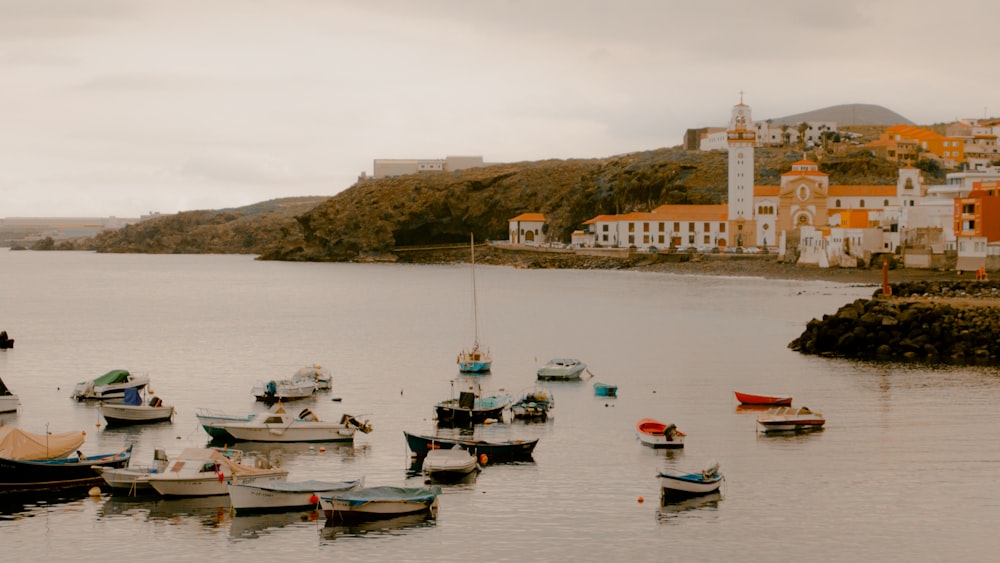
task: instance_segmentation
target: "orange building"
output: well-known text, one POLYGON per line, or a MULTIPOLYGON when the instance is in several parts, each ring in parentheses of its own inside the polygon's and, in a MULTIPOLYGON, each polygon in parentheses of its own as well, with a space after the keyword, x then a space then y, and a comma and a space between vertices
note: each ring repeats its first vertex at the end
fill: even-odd
POLYGON ((957 238, 966 237, 980 237, 985 238, 987 243, 1000 241, 1000 181, 979 181, 973 183, 973 190, 965 198, 956 198, 954 202, 954 227, 957 238))
POLYGON ((894 141, 898 146, 897 150, 902 151, 902 147, 914 144, 921 150, 926 150, 939 158, 946 167, 953 168, 965 161, 964 150, 964 141, 957 137, 946 136, 930 130, 908 125, 896 125, 888 127, 880 136, 879 140, 870 145, 878 151, 881 142, 894 141))

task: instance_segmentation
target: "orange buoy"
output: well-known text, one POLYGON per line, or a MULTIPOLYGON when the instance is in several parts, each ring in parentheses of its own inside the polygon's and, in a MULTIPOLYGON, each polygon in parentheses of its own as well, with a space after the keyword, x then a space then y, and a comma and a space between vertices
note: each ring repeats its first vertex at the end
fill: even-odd
POLYGON ((480 464, 485 466, 488 462, 488 457, 486 454, 482 454, 479 456, 479 460, 480 464))
POLYGON ((314 494, 314 495, 311 496, 309 500, 311 504, 315 505, 319 500, 318 496, 314 494))
POLYGON ((639 496, 637 500, 637 502, 641 504, 642 503, 644 502, 644 497, 640 496, 639 496))
POLYGON ((321 446, 319 449, 319 450, 321 453, 327 451, 324 449, 326 448, 321 446))

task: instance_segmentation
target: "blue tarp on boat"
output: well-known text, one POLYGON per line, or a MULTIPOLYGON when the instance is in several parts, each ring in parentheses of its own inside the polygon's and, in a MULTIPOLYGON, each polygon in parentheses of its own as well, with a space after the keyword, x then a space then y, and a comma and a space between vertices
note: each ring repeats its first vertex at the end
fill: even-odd
POLYGON ((131 406, 140 406, 142 403, 141 397, 139 395, 138 388, 126 388, 124 391, 124 404, 131 406))
POLYGON ((332 498, 346 502, 353 507, 379 501, 402 501, 423 503, 428 505, 433 502, 437 495, 441 493, 440 487, 418 488, 408 488, 384 486, 360 489, 343 494, 339 494, 332 498))

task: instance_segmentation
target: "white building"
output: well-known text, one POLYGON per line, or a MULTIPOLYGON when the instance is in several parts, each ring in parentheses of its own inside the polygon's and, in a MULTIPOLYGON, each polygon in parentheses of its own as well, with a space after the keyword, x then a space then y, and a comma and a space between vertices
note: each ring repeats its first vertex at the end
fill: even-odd
POLYGON ((544 214, 538 213, 525 213, 509 220, 509 242, 512 244, 542 244, 546 242, 545 229, 545 219, 544 214))

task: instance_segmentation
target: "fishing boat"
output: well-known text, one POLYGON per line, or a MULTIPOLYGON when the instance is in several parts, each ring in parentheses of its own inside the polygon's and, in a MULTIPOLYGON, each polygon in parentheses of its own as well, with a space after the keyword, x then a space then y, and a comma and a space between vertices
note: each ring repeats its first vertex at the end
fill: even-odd
POLYGON ((465 449, 458 447, 444 449, 432 449, 427 452, 422 464, 422 470, 425 476, 432 481, 441 482, 455 482, 464 480, 478 472, 481 468, 478 458, 465 449))
POLYGON ((474 235, 470 234, 471 260, 473 298, 474 341, 471 349, 464 349, 458 354, 457 362, 461 373, 483 373, 491 370, 492 358, 489 350, 482 349, 479 342, 477 288, 475 266, 475 254, 474 235))
POLYGON ((86 432, 78 431, 37 434, 9 425, 0 425, 0 458, 19 460, 31 460, 64 458, 77 450, 85 441, 86 432))
POLYGON ((313 365, 300 368, 293 377, 306 378, 312 378, 315 383, 315 390, 328 390, 332 389, 332 377, 329 371, 325 369, 320 365, 313 365))
MULTIPOLYGON (((478 382, 472 382, 467 390, 460 391, 458 398, 447 399, 438 403, 435 407, 435 412, 438 423, 442 425, 463 425, 480 424, 490 420, 502 420, 503 412, 513 404, 514 400, 512 396, 502 393, 483 395, 478 382)), ((451 387, 454 393, 454 380, 451 387)))
POLYGON ((213 427, 209 434, 214 436, 224 434, 236 441, 281 442, 352 442, 357 431, 368 433, 372 431, 372 425, 368 420, 362 422, 352 415, 343 414, 339 422, 321 421, 310 408, 304 408, 296 416, 288 412, 281 403, 276 403, 266 414, 245 420, 218 420, 211 422, 202 421, 203 427, 213 427))
POLYGON ((821 412, 815 412, 804 406, 802 407, 775 407, 757 417, 757 425, 762 432, 772 432, 807 431, 821 429, 826 422, 821 412))
POLYGON ((248 422, 252 420, 256 417, 256 413, 250 413, 246 415, 233 415, 213 409, 207 408, 198 408, 196 411, 196 417, 199 423, 214 441, 234 441, 235 439, 225 428, 225 424, 239 422, 248 422))
POLYGON ((331 496, 357 489, 363 485, 363 478, 336 482, 316 480, 290 482, 286 481, 269 481, 256 483, 232 484, 228 485, 231 506, 237 514, 256 512, 267 512, 311 509, 318 506, 320 496, 331 496))
POLYGON ((12 349, 14 346, 14 339, 9 338, 7 333, 4 329, 4 331, 0 331, 0 349, 12 349))
POLYGON ((0 413, 16 412, 19 404, 19 397, 11 391, 0 378, 0 413))
POLYGON ((90 381, 84 381, 75 385, 70 397, 78 401, 120 399, 124 397, 125 389, 132 388, 143 388, 149 383, 149 376, 131 374, 128 370, 117 369, 108 372, 90 381))
POLYGON ((554 397, 550 391, 543 389, 535 388, 522 394, 520 399, 511 406, 511 412, 514 419, 541 421, 545 421, 551 416, 550 412, 554 407, 554 397))
POLYGON ((532 461, 532 452, 537 445, 539 439, 499 441, 468 439, 421 435, 414 434, 404 431, 409 449, 418 457, 423 457, 430 451, 436 449, 451 449, 457 447, 463 448, 478 459, 485 454, 488 462, 532 461))
POLYGON ((320 505, 328 520, 339 520, 389 518, 406 515, 427 512, 435 517, 438 505, 437 498, 441 491, 440 487, 411 488, 380 486, 367 488, 329 496, 320 495, 320 505))
POLYGON ((661 490, 661 504, 714 493, 718 492, 724 479, 723 475, 719 471, 719 463, 714 463, 699 472, 686 473, 670 470, 658 474, 661 490))
POLYGON ((148 476, 149 485, 158 493, 165 496, 191 497, 221 495, 228 495, 227 485, 231 483, 242 484, 286 479, 288 474, 287 470, 272 467, 265 458, 258 457, 253 465, 243 462, 243 452, 239 450, 210 448, 187 448, 179 455, 171 458, 165 470, 148 476))
POLYGON ((101 467, 126 467, 130 459, 132 450, 132 444, 119 452, 86 456, 78 451, 76 457, 48 459, 22 459, 0 458, 0 493, 6 493, 24 491, 53 490, 103 484, 103 479, 95 469, 101 467))
POLYGON ((643 445, 654 448, 665 448, 676 449, 684 447, 684 440, 685 434, 676 428, 674 424, 667 424, 657 420, 649 418, 642 418, 636 425, 636 436, 643 445))
POLYGON ((174 407, 170 405, 164 405, 159 397, 153 396, 144 404, 139 388, 126 388, 124 392, 124 400, 122 404, 102 402, 99 407, 102 415, 109 426, 117 426, 171 421, 174 412, 174 407))
POLYGON ((782 396, 772 396, 748 394, 735 391, 734 393, 737 399, 742 405, 753 406, 790 406, 792 402, 792 397, 782 396))
POLYGON ((582 372, 587 368, 586 364, 577 359, 567 358, 555 358, 550 360, 541 368, 537 372, 537 377, 539 380, 558 381, 563 381, 580 380, 582 372))
POLYGON ((156 493, 147 480, 150 474, 162 472, 167 467, 168 460, 165 450, 159 448, 154 450, 153 461, 152 465, 140 465, 132 463, 125 467, 100 467, 94 468, 103 479, 106 485, 112 489, 112 493, 124 493, 131 496, 156 493))
POLYGON ((260 382, 252 388, 251 392, 257 401, 271 404, 281 401, 288 401, 306 399, 313 396, 317 388, 315 375, 311 373, 303 373, 301 370, 288 379, 260 382))
POLYGON ((595 382, 593 385, 594 391, 596 396, 615 397, 617 396, 618 385, 607 384, 600 382, 595 382))

